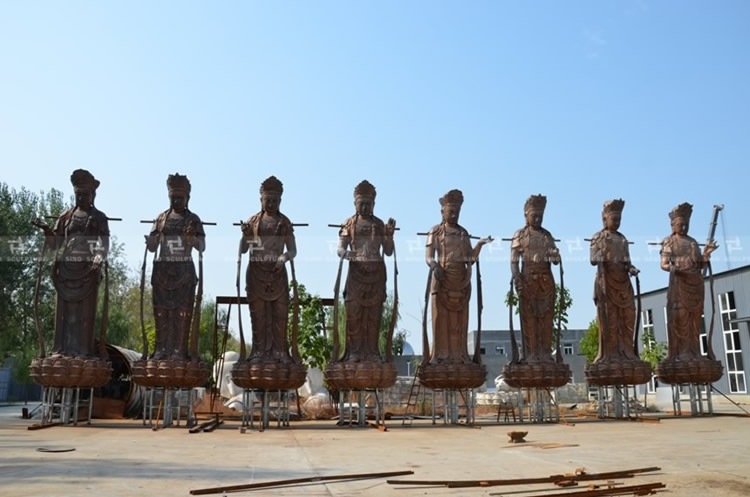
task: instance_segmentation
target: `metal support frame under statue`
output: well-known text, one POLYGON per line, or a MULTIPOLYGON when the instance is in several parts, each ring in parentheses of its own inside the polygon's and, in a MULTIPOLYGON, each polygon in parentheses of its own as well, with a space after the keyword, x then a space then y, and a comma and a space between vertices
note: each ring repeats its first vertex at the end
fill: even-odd
POLYGON ((196 424, 196 420, 193 409, 195 394, 194 389, 190 388, 146 387, 143 409, 143 426, 152 427, 156 419, 157 427, 160 420, 163 428, 172 426, 173 422, 175 426, 180 426, 182 419, 182 414, 183 408, 187 408, 187 414, 185 420, 187 428, 196 424), (183 402, 185 395, 187 398, 187 402, 183 402))
POLYGON ((682 390, 686 388, 689 398, 690 406, 690 412, 692 416, 713 415, 712 392, 712 385, 709 383, 690 383, 686 384, 671 384, 673 411, 674 416, 683 416, 681 405, 683 401, 682 394, 682 390))
POLYGON ((79 412, 82 407, 87 408, 87 413, 86 424, 90 426, 91 422, 93 405, 93 388, 89 387, 51 387, 47 386, 42 388, 42 409, 41 426, 57 423, 78 425, 79 419, 79 412), (88 392, 88 396, 84 395, 88 392))
POLYGON ((349 390, 343 390, 339 392, 339 420, 337 424, 341 426, 346 425, 350 427, 356 425, 362 427, 366 426, 366 422, 368 411, 374 416, 374 421, 376 426, 385 425, 384 389, 376 388, 375 389, 349 390), (367 393, 372 393, 374 398, 374 405, 367 405, 367 393), (349 402, 346 403, 347 393, 349 402))
POLYGON ((263 431, 269 427, 269 423, 270 413, 274 411, 277 422, 277 427, 290 427, 290 399, 295 390, 287 390, 283 389, 273 390, 266 390, 244 389, 242 399, 242 413, 241 417, 242 427, 249 427, 254 430, 254 423, 256 410, 259 418, 259 431, 263 431), (260 405, 256 407, 255 402, 256 397, 260 399, 260 405), (272 403, 275 399, 275 405, 272 403))
POLYGON ((474 424, 475 420, 476 394, 476 389, 431 389, 432 403, 431 416, 433 425, 437 423, 437 408, 442 408, 443 412, 442 416, 443 424, 458 424, 462 409, 467 424, 474 424), (442 400, 441 404, 436 404, 436 393, 441 394, 442 400), (459 398, 463 399, 463 404, 459 403, 459 398))
POLYGON ((518 388, 517 393, 518 399, 519 419, 521 423, 527 422, 532 423, 556 423, 560 422, 560 417, 559 406, 557 402, 557 388, 518 388), (525 416, 524 408, 528 408, 528 417, 525 416), (528 403, 524 400, 528 397, 528 403), (527 396, 523 397, 525 391, 527 396))
POLYGON ((642 407, 638 404, 637 395, 637 385, 609 385, 609 386, 597 386, 598 404, 598 418, 603 419, 608 418, 627 419, 633 416, 638 417, 642 416, 642 407))

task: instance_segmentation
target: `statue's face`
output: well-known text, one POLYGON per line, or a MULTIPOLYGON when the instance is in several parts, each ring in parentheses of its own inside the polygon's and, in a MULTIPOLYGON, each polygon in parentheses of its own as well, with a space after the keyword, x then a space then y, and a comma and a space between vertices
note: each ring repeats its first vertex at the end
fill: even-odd
POLYGON ((445 204, 441 209, 443 221, 449 224, 457 224, 460 216, 460 207, 456 205, 450 204, 445 204))
POLYGON ((673 220, 671 224, 672 224, 673 233, 681 235, 687 235, 689 228, 689 221, 683 218, 678 217, 673 220))
POLYGON ((525 213, 526 220, 526 224, 536 229, 540 229, 542 225, 544 212, 540 211, 530 210, 525 213))
POLYGON ((373 212, 374 204, 374 199, 369 197, 361 196, 356 197, 354 202, 357 214, 361 216, 371 216, 373 212))
POLYGON ((621 213, 613 213, 615 212, 604 215, 603 219, 604 223, 604 227, 609 231, 616 231, 619 229, 621 222, 621 213))
POLYGON ((187 204, 188 196, 184 192, 174 191, 169 194, 170 203, 170 207, 174 210, 178 212, 182 211, 186 208, 187 204))
POLYGON ((261 197, 261 204, 263 211, 269 214, 274 214, 278 213, 280 206, 281 200, 281 196, 277 194, 268 193, 264 193, 261 197))
POLYGON ((92 190, 88 188, 74 188, 74 193, 76 202, 76 206, 80 208, 89 208, 93 203, 94 194, 92 190))

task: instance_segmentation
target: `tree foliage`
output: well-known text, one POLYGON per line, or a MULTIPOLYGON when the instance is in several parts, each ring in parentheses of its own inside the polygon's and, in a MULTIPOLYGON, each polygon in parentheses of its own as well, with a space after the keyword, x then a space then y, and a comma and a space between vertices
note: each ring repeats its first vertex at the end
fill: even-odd
POLYGON ((586 357, 586 361, 589 365, 595 360, 599 350, 599 325, 597 319, 593 319, 590 323, 586 332, 580 343, 580 352, 586 357))

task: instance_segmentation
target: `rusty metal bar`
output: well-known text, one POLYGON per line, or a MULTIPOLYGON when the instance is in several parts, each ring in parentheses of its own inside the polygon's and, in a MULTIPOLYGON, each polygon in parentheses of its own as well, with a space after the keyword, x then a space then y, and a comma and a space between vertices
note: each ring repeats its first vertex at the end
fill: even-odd
MULTIPOLYGON (((626 495, 628 494, 643 495, 654 493, 655 490, 667 488, 663 482, 653 483, 620 487, 589 490, 574 492, 563 492, 552 494, 543 494, 546 497, 560 497, 609 496, 626 495)), ((542 494, 533 497, 542 497, 542 494)))
POLYGON ((636 474, 658 471, 662 468, 656 467, 649 467, 635 469, 602 473, 590 474, 561 475, 561 474, 545 477, 513 479, 487 480, 388 480, 387 483, 394 485, 425 485, 446 486, 450 488, 459 488, 489 486, 515 485, 545 483, 553 483, 564 480, 582 481, 601 480, 632 477, 636 474))
POLYGON ((236 491, 243 490, 250 490, 262 488, 267 488, 305 483, 315 483, 339 480, 364 479, 382 478, 392 476, 401 476, 414 474, 414 471, 399 471, 395 472, 369 473, 340 475, 322 476, 270 481, 259 483, 229 486, 190 490, 190 495, 202 495, 236 491))

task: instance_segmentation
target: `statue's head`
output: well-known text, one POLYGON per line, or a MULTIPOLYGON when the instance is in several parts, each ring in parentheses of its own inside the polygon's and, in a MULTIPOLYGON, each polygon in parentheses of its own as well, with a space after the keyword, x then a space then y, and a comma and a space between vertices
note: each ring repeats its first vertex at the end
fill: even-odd
POLYGON ((624 207, 624 200, 620 199, 613 199, 605 202, 603 207, 602 218, 604 228, 609 231, 617 231, 620 227, 622 211, 624 207))
POLYGON ((82 169, 77 169, 72 174, 70 179, 74 189, 74 193, 77 207, 86 209, 94 205, 94 201, 96 194, 96 190, 100 184, 89 171, 82 169))
POLYGON ((689 228, 690 219, 692 214, 692 205, 688 203, 681 203, 670 211, 669 215, 673 232, 674 234, 687 235, 689 228))
POLYGON ((261 185, 260 189, 262 210, 268 214, 275 214, 279 212, 280 205, 283 192, 283 184, 274 176, 269 176, 261 185))
POLYGON ((190 197, 191 185, 187 177, 176 172, 174 175, 169 174, 167 181, 168 193, 170 201, 170 206, 174 211, 181 212, 187 208, 190 197))
POLYGON ((531 195, 527 200, 524 207, 524 212, 526 223, 527 225, 537 229, 541 228, 547 201, 546 196, 540 195, 531 195))
POLYGON ((365 179, 354 188, 354 203, 357 214, 364 217, 368 217, 373 215, 376 192, 375 187, 365 179))
POLYGON ((460 212, 464 199, 462 192, 456 188, 446 193, 444 196, 440 198, 441 212, 443 222, 450 224, 457 224, 460 216, 460 212))

